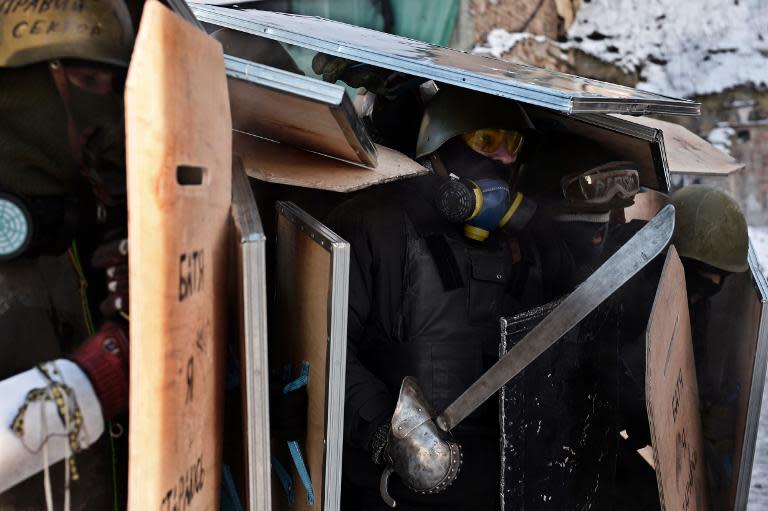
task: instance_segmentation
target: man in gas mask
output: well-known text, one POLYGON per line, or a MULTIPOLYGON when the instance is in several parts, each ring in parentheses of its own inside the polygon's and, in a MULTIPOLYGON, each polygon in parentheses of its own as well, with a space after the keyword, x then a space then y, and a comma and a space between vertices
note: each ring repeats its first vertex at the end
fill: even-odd
POLYGON ((499 317, 546 301, 570 289, 573 263, 565 247, 553 236, 538 245, 528 226, 536 222, 535 205, 514 190, 520 161, 534 130, 524 111, 516 102, 443 86, 426 107, 417 143, 417 156, 434 173, 367 191, 340 205, 327 220, 332 229, 351 243, 348 340, 345 410, 343 509, 387 509, 376 485, 384 467, 392 466, 399 477, 392 477, 388 490, 401 509, 492 509, 499 504, 499 440, 497 403, 491 399, 455 429, 452 438, 438 432, 431 420, 498 359, 499 317), (403 381, 405 376, 414 376, 418 385, 403 381))
POLYGON ((127 315, 127 263, 122 86, 135 35, 129 13, 122 0, 86 0, 75 2, 4 3, 0 8, 0 158, 0 329, 0 394, 0 509, 50 509, 54 500, 74 509, 108 509, 116 497, 112 493, 115 475, 104 423, 124 410, 127 403, 127 339, 124 319, 127 315), (91 311, 89 299, 102 306, 91 311))
MULTIPOLYGON (((746 221, 737 203, 722 191, 702 185, 693 185, 672 193, 671 202, 676 208, 676 224, 672 241, 684 266, 691 324, 691 331, 703 430, 704 448, 710 489, 715 494, 727 493, 731 477, 731 461, 734 449, 737 389, 735 383, 713 381, 711 367, 718 362, 710 359, 706 344, 706 332, 710 309, 710 298, 719 292, 729 274, 747 271, 748 235, 746 221)), ((655 478, 646 476, 647 486, 640 485, 643 475, 647 476, 650 471, 632 467, 636 461, 633 451, 650 443, 645 402, 645 330, 663 265, 664 257, 659 257, 617 293, 613 303, 622 305, 619 322, 620 360, 623 372, 621 384, 623 426, 628 429, 627 457, 619 468, 623 471, 618 501, 625 509, 658 509, 658 499, 649 499, 643 494, 655 495, 655 478)), ((607 251, 612 252, 645 223, 637 220, 610 230, 607 251)))
POLYGON ((634 203, 634 197, 640 190, 638 165, 632 162, 624 161, 614 152, 589 139, 571 134, 551 132, 544 135, 536 154, 523 167, 520 189, 535 200, 553 218, 555 230, 565 241, 574 257, 579 275, 582 280, 591 274, 603 260, 601 256, 606 242, 611 210, 627 208, 634 203))

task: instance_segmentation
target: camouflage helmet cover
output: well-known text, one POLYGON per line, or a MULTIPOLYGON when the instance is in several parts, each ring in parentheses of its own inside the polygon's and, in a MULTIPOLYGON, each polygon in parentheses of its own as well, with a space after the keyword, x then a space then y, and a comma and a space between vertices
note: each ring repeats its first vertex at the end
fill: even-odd
POLYGON ((127 66, 131 54, 134 37, 134 33, 129 12, 123 0, 0 0, 0 67, 17 67, 55 59, 79 59, 123 66, 127 66))
POLYGON ((461 88, 442 85, 437 93, 428 104, 422 120, 417 141, 416 157, 420 158, 435 151, 451 138, 462 134, 480 129, 495 128, 520 131, 533 129, 534 127, 528 116, 520 105, 513 100, 461 88))
POLYGON ((742 272, 748 269, 747 259, 748 249, 748 234, 746 220, 737 202, 720 190, 702 185, 691 185, 672 194, 671 201, 676 210, 676 222, 673 240, 680 256, 694 259, 724 271, 733 272, 742 272))

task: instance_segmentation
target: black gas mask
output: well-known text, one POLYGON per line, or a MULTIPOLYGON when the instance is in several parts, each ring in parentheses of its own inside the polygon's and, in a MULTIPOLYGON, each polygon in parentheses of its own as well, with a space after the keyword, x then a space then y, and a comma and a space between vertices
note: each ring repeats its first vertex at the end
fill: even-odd
POLYGON ((729 273, 696 260, 688 258, 682 258, 684 265, 686 284, 689 300, 693 298, 706 299, 711 297, 718 293, 723 287, 725 280, 729 273), (705 276, 706 273, 710 274, 719 275, 720 279, 718 283, 705 276))
POLYGON ((513 232, 520 232, 536 212, 536 204, 514 188, 517 167, 501 163, 480 154, 468 147, 461 137, 455 137, 440 148, 438 156, 452 176, 438 189, 436 206, 446 220, 457 223, 464 223, 464 233, 468 238, 478 241, 485 241, 493 230, 501 229, 513 232))

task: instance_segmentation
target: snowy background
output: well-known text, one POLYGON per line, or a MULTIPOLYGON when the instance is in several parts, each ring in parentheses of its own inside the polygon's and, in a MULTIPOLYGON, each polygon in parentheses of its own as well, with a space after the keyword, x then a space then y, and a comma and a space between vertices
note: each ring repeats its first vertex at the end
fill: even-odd
POLYGON ((768 85, 766 62, 768 55, 768 0, 705 0, 683 1, 655 0, 584 0, 574 23, 569 30, 569 37, 582 49, 628 70, 640 70, 641 81, 640 88, 666 95, 681 97, 713 93, 742 84, 768 85))
MULTIPOLYGON (((675 97, 685 97, 715 93, 743 84, 768 87, 768 0, 583 0, 575 19, 567 34, 567 41, 558 45, 564 50, 576 48, 629 72, 637 72, 640 78, 639 89, 675 97)), ((500 57, 523 39, 545 40, 544 36, 511 32, 498 28, 489 33, 486 41, 473 51, 500 57)))

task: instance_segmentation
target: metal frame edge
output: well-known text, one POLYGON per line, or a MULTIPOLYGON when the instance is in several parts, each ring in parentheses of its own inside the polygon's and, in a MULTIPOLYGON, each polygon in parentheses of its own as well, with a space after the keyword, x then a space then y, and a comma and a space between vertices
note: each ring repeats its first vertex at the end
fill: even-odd
POLYGON ((232 78, 242 80, 280 92, 286 93, 290 92, 303 98, 337 106, 341 104, 345 95, 345 89, 341 86, 325 82, 240 58, 226 53, 224 57, 227 75, 232 78), (285 90, 290 87, 290 91, 285 90))
POLYGON ((761 315, 758 330, 758 337, 752 373, 752 379, 745 423, 744 439, 742 447, 734 509, 739 510, 745 510, 748 502, 755 451, 766 373, 766 363, 768 355, 768 284, 760 269, 756 255, 750 241, 748 257, 749 269, 752 275, 754 285, 760 296, 761 304, 761 315))

